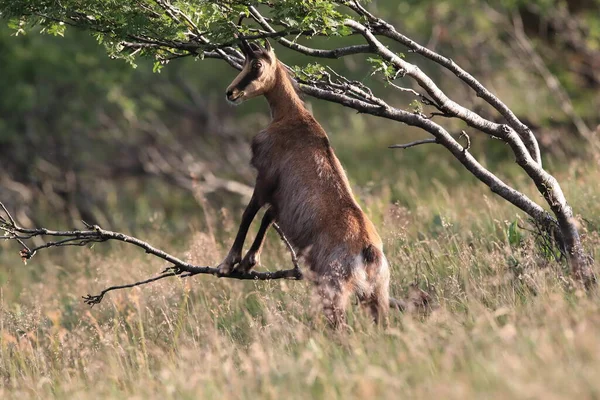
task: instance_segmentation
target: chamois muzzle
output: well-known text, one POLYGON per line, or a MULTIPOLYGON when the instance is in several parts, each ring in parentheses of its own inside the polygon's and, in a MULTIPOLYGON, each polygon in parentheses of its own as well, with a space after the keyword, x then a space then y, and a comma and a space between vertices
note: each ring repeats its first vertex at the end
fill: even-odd
POLYGON ((226 93, 226 99, 230 102, 234 104, 239 104, 238 100, 239 100, 243 97, 244 93, 245 92, 234 88, 230 89, 228 89, 226 93))

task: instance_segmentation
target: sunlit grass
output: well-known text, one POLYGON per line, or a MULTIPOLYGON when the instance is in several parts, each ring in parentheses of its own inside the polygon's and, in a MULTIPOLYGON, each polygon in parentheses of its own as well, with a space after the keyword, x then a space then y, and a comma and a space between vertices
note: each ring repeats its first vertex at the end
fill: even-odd
MULTIPOLYGON (((449 187, 432 181, 426 191, 414 189, 408 178, 377 187, 355 187, 361 203, 380 229, 392 267, 392 293, 401 298, 413 282, 430 292, 437 307, 428 316, 394 314, 389 329, 373 328, 365 314, 354 305, 349 313, 349 332, 331 332, 315 309, 308 282, 241 282, 200 276, 187 280, 174 279, 127 291, 110 293, 99 306, 90 309, 82 303, 80 295, 97 292, 107 285, 137 280, 159 272, 164 264, 124 244, 100 244, 90 250, 82 249, 41 253, 27 265, 20 264, 15 247, 5 242, 0 249, 0 398, 62 398, 66 399, 129 398, 193 399, 200 398, 325 398, 591 398, 600 395, 600 300, 596 294, 586 295, 572 285, 562 266, 541 256, 525 230, 519 243, 510 243, 506 233, 512 220, 527 225, 512 207, 496 198, 481 186, 468 183, 449 187)), ((166 215, 149 215, 146 229, 135 232, 146 240, 201 265, 218 262, 230 244, 238 217, 234 211, 211 210, 215 219, 214 236, 208 233, 200 216, 171 238, 166 215)), ((577 165, 558 173, 573 207, 588 219, 581 222, 586 247, 598 255, 600 174, 596 165, 577 165)), ((262 260, 267 267, 283 267, 290 263, 284 247, 274 234, 269 236, 262 260)))

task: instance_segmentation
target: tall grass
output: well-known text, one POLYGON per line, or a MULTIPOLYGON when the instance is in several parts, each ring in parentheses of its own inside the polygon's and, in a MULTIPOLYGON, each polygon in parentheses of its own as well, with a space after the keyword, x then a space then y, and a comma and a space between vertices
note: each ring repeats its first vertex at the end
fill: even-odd
MULTIPOLYGON (((104 286, 143 278, 159 271, 163 264, 123 244, 99 245, 90 250, 78 249, 41 253, 26 266, 19 263, 17 249, 4 242, 0 250, 0 399, 44 398, 75 399, 120 398, 159 399, 318 398, 594 398, 600 395, 600 300, 597 295, 581 293, 571 282, 562 265, 538 252, 533 236, 523 229, 509 239, 509 224, 527 225, 512 208, 477 185, 466 183, 450 187, 430 181, 426 191, 413 185, 414 177, 370 187, 366 184, 356 188, 361 203, 380 229, 392 267, 392 293, 402 298, 413 283, 430 292, 437 307, 428 315, 395 313, 387 330, 372 326, 367 315, 355 305, 349 312, 349 332, 331 332, 312 304, 314 300, 308 282, 241 282, 202 276, 186 280, 175 279, 127 291, 110 293, 100 305, 90 309, 82 303, 80 295, 97 292, 104 286)), ((230 245, 237 215, 214 210, 214 235, 192 223, 174 240, 166 226, 166 215, 146 217, 153 228, 138 234, 154 244, 199 264, 217 263, 230 245)), ((586 247, 600 257, 599 179, 598 165, 583 164, 564 169, 559 177, 575 209, 587 218, 581 222, 586 247)), ((275 235, 269 235, 262 261, 267 267, 287 266, 290 258, 275 235)))

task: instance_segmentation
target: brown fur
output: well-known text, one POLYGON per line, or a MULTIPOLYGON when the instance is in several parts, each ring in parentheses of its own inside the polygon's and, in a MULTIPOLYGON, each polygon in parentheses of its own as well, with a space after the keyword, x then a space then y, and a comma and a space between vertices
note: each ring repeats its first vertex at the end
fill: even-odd
POLYGON ((343 324, 345 311, 350 295, 355 292, 377 321, 387 317, 388 304, 389 270, 382 248, 382 242, 373 225, 356 202, 344 171, 331 146, 324 130, 303 105, 283 65, 279 63, 271 50, 260 49, 247 56, 245 68, 227 89, 228 99, 243 100, 263 94, 268 100, 273 118, 268 127, 255 136, 252 142, 252 164, 258 172, 254 196, 246 211, 234 246, 220 267, 223 273, 228 273, 240 259, 241 249, 248 225, 260 207, 267 205, 271 207, 263 219, 259 234, 247 255, 237 268, 247 270, 256 265, 266 230, 275 219, 312 271, 326 316, 333 325, 343 324), (250 71, 253 58, 262 61, 261 75, 246 87, 236 87, 250 71))

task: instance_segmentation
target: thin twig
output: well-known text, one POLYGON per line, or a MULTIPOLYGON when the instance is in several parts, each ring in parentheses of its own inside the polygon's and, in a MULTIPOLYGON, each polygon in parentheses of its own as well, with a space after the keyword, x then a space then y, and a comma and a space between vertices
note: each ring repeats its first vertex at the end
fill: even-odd
POLYGON ((84 303, 89 305, 93 307, 94 305, 99 304, 102 300, 105 294, 111 291, 134 287, 146 284, 165 278, 177 275, 178 274, 171 272, 173 273, 165 273, 153 278, 129 284, 113 286, 107 288, 103 290, 97 295, 90 295, 82 296, 84 303))
POLYGON ((467 146, 462 148, 465 149, 463 150, 464 152, 468 151, 471 147, 471 141, 469 135, 463 130, 462 129, 460 136, 460 138, 465 137, 467 142, 467 146))
POLYGON ((429 138, 431 139, 427 139, 419 140, 415 141, 404 144, 398 144, 389 146, 388 148, 393 149, 399 148, 400 149, 406 149, 412 147, 413 147, 424 144, 433 144, 438 143, 437 139, 435 138, 429 138))
POLYGON ((280 236, 280 237, 287 247, 290 252, 293 264, 295 269, 299 271, 300 273, 301 274, 297 256, 295 250, 277 223, 273 223, 273 227, 277 232, 280 236))
POLYGON ((397 85, 389 80, 387 80, 387 83, 394 88, 400 91, 407 92, 411 93, 418 97, 422 96, 416 91, 414 89, 402 87, 398 85, 397 85))
MULTIPOLYGON (((29 254, 26 254, 26 258, 29 259, 33 257, 38 251, 47 248, 54 247, 77 246, 82 247, 92 243, 103 242, 109 239, 97 239, 93 238, 89 239, 81 239, 77 237, 63 239, 55 242, 50 241, 44 244, 36 247, 32 249, 27 249, 29 254)), ((25 243, 20 240, 19 241, 22 245, 26 247, 25 243)))
MULTIPOLYGON (((4 204, 0 202, 0 207, 1 207, 8 218, 10 222, 13 226, 16 226, 15 220, 14 219, 10 213, 4 205, 4 204)), ((2 217, 3 221, 7 221, 3 218, 2 217)))

